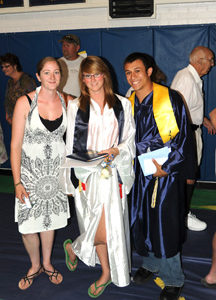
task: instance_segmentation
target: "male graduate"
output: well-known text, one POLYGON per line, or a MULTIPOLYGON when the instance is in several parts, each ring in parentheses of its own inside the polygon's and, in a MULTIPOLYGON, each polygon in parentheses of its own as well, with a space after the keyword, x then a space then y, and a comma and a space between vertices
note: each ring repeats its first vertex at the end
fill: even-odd
POLYGON ((157 84, 158 69, 153 58, 147 54, 141 53, 132 53, 125 59, 124 66, 126 77, 128 82, 134 91, 130 98, 136 124, 136 152, 135 167, 136 177, 132 192, 132 214, 131 218, 132 234, 135 248, 138 253, 143 256, 143 262, 141 267, 137 271, 134 277, 134 281, 141 284, 152 277, 156 273, 163 281, 165 286, 160 295, 160 300, 177 300, 179 296, 184 283, 184 276, 181 265, 180 251, 184 240, 185 226, 185 210, 184 206, 185 200, 185 182, 189 172, 191 177, 194 177, 195 166, 193 140, 192 134, 184 104, 180 95, 175 91, 161 85, 157 84), (158 164, 156 160, 152 159, 156 170, 152 175, 144 176, 138 160, 139 155, 165 147, 166 146, 170 148, 170 152, 167 159, 163 165, 158 164))

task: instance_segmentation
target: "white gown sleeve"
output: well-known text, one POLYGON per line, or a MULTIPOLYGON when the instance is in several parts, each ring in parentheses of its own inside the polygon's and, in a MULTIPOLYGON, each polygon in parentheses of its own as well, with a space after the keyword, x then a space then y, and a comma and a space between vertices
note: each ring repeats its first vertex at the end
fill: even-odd
POLYGON ((123 107, 124 109, 125 119, 123 132, 122 139, 121 143, 117 146, 119 150, 120 154, 114 159, 114 161, 123 184, 125 187, 125 191, 127 195, 130 191, 132 187, 134 180, 135 176, 133 166, 133 160, 135 156, 135 139, 134 141, 135 133, 135 123, 132 114, 131 104, 129 100, 123 97, 119 96, 119 97, 122 102, 123 107))

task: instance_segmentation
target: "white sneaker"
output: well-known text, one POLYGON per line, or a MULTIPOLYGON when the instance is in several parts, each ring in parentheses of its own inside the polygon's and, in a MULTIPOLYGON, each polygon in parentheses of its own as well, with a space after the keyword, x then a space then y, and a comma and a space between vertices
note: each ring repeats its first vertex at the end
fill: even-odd
POLYGON ((187 223, 186 221, 187 227, 188 229, 194 231, 202 231, 206 229, 207 228, 207 224, 203 221, 199 220, 195 215, 191 213, 191 212, 190 210, 187 216, 187 223))

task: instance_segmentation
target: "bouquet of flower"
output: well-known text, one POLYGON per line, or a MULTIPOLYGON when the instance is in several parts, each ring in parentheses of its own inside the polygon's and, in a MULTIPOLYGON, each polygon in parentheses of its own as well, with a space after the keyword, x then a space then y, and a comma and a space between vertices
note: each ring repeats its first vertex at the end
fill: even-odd
POLYGON ((112 170, 110 169, 114 166, 112 166, 112 162, 114 158, 114 156, 112 153, 107 159, 107 160, 102 162, 101 164, 102 168, 101 174, 101 178, 106 179, 108 179, 112 174, 112 170))

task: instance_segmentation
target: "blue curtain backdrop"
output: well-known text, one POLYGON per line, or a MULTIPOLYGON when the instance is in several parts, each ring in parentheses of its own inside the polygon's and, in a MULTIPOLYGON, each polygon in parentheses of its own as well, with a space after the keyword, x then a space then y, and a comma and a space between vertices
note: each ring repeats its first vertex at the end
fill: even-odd
MULTIPOLYGON (((101 56, 106 59, 109 64, 112 71, 115 90, 120 94, 124 95, 129 87, 126 81, 123 69, 123 62, 126 56, 132 52, 136 51, 148 53, 153 56, 161 69, 167 76, 167 84, 169 86, 176 72, 187 65, 190 52, 195 46, 202 45, 209 47, 216 53, 216 24, 206 25, 174 26, 150 27, 124 28, 102 29, 76 30, 40 32, 14 33, 0 34, 0 55, 9 52, 16 54, 20 59, 24 71, 35 76, 37 62, 44 56, 51 56, 58 57, 62 56, 60 40, 62 36, 68 33, 72 33, 78 35, 81 41, 81 50, 86 50, 89 55, 96 55, 101 56)), ((216 180, 215 169, 215 160, 216 136, 209 136, 205 127, 203 131, 204 149, 202 162, 200 180, 216 180)), ((205 115, 208 117, 209 112, 216 107, 216 68, 213 68, 208 76, 204 76, 205 106, 205 115)), ((0 71, 0 118, 4 134, 6 146, 9 154, 11 133, 11 129, 5 120, 5 113, 3 103, 7 78, 0 71)), ((10 166, 9 161, 2 166, 6 168, 10 166)))

